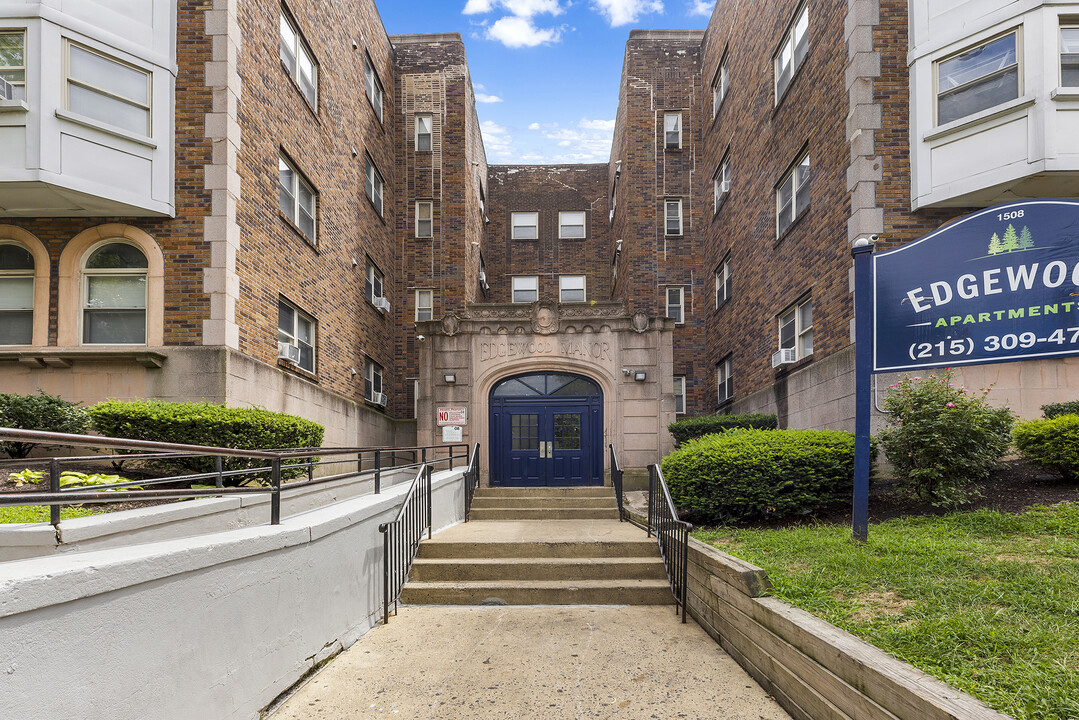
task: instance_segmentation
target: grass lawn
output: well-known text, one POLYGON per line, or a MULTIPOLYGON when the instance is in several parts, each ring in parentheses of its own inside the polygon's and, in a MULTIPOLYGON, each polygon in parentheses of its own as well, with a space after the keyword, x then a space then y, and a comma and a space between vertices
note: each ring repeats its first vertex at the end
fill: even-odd
POLYGON ((771 530, 719 528, 696 530, 695 537, 768 570, 778 598, 811 612, 1020 720, 1076 720, 1079 716, 1079 503, 1067 503, 1011 514, 988 510, 896 519, 870 526, 869 541, 863 548, 852 543, 850 526, 820 525, 771 530))
MULTIPOLYGON (((23 506, 19 507, 0 507, 0 524, 15 523, 26 523, 49 522, 50 515, 48 506, 23 506)), ((61 512, 61 520, 100 514, 106 511, 104 507, 87 508, 79 507, 62 507, 61 512)))

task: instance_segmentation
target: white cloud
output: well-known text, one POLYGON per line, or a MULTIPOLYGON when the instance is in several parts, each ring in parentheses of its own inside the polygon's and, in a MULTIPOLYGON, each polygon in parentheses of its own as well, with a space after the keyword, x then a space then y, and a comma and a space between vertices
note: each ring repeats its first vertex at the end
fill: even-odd
POLYGON ((501 160, 510 158, 514 155, 513 140, 507 128, 489 120, 481 122, 481 129, 484 146, 488 153, 501 160))
POLYGON ((693 0, 690 10, 691 15, 711 16, 715 5, 715 0, 693 0))
POLYGON ((480 103, 497 103, 504 102, 502 98, 498 96, 479 92, 475 94, 476 101, 480 103))
POLYGON ((538 122, 532 122, 528 127, 529 130, 533 130, 534 131, 539 130, 541 126, 538 122))
POLYGON ((537 28, 529 18, 513 16, 507 16, 498 20, 487 29, 487 38, 499 41, 510 48, 529 47, 534 47, 542 44, 558 42, 561 36, 561 28, 537 28))
POLYGON ((476 14, 490 12, 493 6, 493 0, 468 0, 465 7, 462 12, 464 14, 476 14))
POLYGON ((524 17, 530 17, 534 15, 548 13, 556 16, 560 14, 564 11, 557 0, 501 0, 500 4, 515 16, 524 17))
POLYGON ((593 0, 595 8, 608 19, 611 26, 618 26, 637 22, 642 14, 654 12, 663 13, 664 7, 661 0, 593 0))
POLYGON ((598 130, 613 132, 615 125, 615 120, 589 120, 583 117, 577 126, 585 129, 598 130))

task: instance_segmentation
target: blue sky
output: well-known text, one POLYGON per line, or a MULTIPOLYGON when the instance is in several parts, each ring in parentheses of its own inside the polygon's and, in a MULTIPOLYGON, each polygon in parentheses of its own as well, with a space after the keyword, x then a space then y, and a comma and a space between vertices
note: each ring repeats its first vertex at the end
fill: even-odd
POLYGON ((388 34, 459 32, 464 39, 489 163, 534 163, 607 162, 609 155, 625 44, 631 29, 704 29, 715 0, 375 0, 388 34))

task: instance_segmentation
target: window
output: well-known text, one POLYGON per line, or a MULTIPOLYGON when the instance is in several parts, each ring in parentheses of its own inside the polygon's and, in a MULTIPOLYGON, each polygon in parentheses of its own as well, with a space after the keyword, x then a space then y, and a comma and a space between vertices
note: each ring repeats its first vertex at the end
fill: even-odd
POLYGON ((279 156, 279 209, 312 244, 316 241, 316 224, 317 194, 294 167, 283 156, 279 156))
POLYGON ((538 301, 538 279, 536 276, 512 277, 512 302, 517 303, 528 303, 538 301))
POLYGON ((777 220, 777 237, 781 236, 802 213, 808 206, 810 202, 810 160, 808 154, 799 160, 776 189, 777 220))
POLYGON ((730 161, 728 155, 722 162, 715 174, 713 179, 714 187, 714 212, 718 212, 718 210, 730 188, 730 161))
POLYGON ((686 397, 685 376, 674 376, 674 388, 675 410, 676 414, 685 414, 686 410, 686 397))
POLYGON ((382 177, 369 156, 365 158, 365 191, 367 196, 374 206, 379 215, 383 215, 383 204, 384 182, 382 177))
POLYGON ((717 115, 720 107, 729 89, 729 65, 726 55, 721 62, 720 66, 712 83, 713 105, 713 118, 717 115))
POLYGON ((732 361, 729 357, 717 364, 717 396, 718 404, 722 405, 733 399, 733 382, 732 361))
POLYGON ((66 110, 139 135, 149 136, 151 132, 151 74, 145 71, 70 42, 67 46, 66 110))
POLYGON ((812 299, 806 299, 796 304, 785 311, 779 316, 779 349, 796 348, 798 360, 804 358, 813 352, 813 332, 812 328, 813 314, 812 299))
POLYGON ((416 238, 432 238, 432 219, 433 203, 430 201, 418 201, 416 204, 416 238))
POLYGON ((317 107, 317 89, 318 67, 308 46, 290 17, 282 10, 280 18, 280 56, 282 62, 312 107, 317 107))
POLYGON ((684 288, 680 286, 676 287, 668 287, 666 290, 666 317, 673 319, 679 324, 684 324, 684 288))
POLYGON ((515 212, 511 214, 512 239, 538 239, 538 212, 515 212))
POLYGON ((564 275, 559 277, 560 302, 566 303, 571 302, 584 302, 586 299, 586 277, 582 275, 564 275))
POLYGON ((777 105, 786 91, 795 73, 804 61, 808 51, 808 5, 802 7, 794 23, 785 37, 774 61, 775 67, 775 101, 777 105))
POLYGON ((82 304, 82 343, 87 344, 146 344, 147 294, 148 263, 145 254, 136 246, 124 242, 104 241, 89 253, 83 267, 82 304))
POLYGON ((415 148, 417 152, 430 152, 432 149, 432 125, 433 121, 431 115, 417 115, 415 118, 415 148))
POLYGON ((429 289, 419 289, 415 291, 416 307, 416 313, 415 317, 416 321, 425 321, 433 319, 433 290, 429 289))
POLYGON ((308 372, 315 373, 316 320, 283 299, 278 300, 279 328, 278 339, 279 343, 286 343, 299 348, 299 360, 295 365, 308 372))
MULTIPOLYGON (((1079 24, 1061 27, 1061 85, 1065 87, 1079 87, 1079 24)), ((4 56, 2 50, 0 50, 0 57, 4 56)), ((4 42, 0 35, 0 43, 4 42)), ((0 70, 0 76, 4 72, 0 70)))
POLYGON ((671 236, 683 235, 682 218, 682 199, 667 199, 665 202, 665 234, 671 236))
POLYGON ((730 299, 732 294, 732 275, 729 255, 715 271, 715 280, 716 308, 718 308, 730 299))
POLYGON ((678 149, 682 147, 682 116, 681 112, 675 112, 673 113, 665 113, 664 118, 665 142, 665 149, 678 149))
POLYGON ((375 111, 376 115, 381 122, 383 118, 383 87, 379 79, 369 56, 365 56, 364 63, 364 69, 366 93, 375 111))
POLYGON ((374 303, 379 299, 384 297, 383 281, 384 277, 383 273, 378 269, 369 258, 366 265, 365 292, 365 296, 369 302, 374 303))
POLYGON ((25 99, 25 33, 21 31, 5 31, 0 33, 0 78, 8 82, 14 89, 14 99, 20 100, 25 99))
POLYGON ((364 398, 373 402, 384 402, 383 391, 383 375, 384 369, 380 364, 369 358, 365 358, 365 379, 364 398))
POLYGON ((586 237, 585 222, 586 224, 586 213, 582 211, 577 212, 559 212, 559 238, 566 239, 581 239, 586 237))
POLYGON ((937 65, 937 123, 941 125, 1019 97, 1019 71, 1016 47, 1017 35, 1014 31, 941 61, 937 65))
POLYGON ((30 345, 33 341, 35 278, 35 263, 32 253, 20 244, 0 241, 0 345, 30 345))

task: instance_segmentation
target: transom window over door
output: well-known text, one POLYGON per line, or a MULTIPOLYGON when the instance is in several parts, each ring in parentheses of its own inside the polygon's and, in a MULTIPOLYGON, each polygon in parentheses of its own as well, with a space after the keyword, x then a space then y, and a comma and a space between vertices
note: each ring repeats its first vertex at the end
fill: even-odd
POLYGON ((941 125, 973 114, 1019 97, 1020 81, 1017 47, 1017 32, 1013 31, 941 61, 937 65, 937 124, 941 125))
MULTIPOLYGON (((25 32, 20 31, 0 31, 0 77, 12 86, 13 94, 13 99, 20 100, 25 99, 25 32)), ((0 99, 4 99, 4 95, 0 93, 0 99)))
POLYGON ((10 243, 0 243, 0 345, 30 345, 33 340, 33 315, 35 271, 34 259, 31 253, 20 244, 10 243))
POLYGON ((67 42, 67 60, 66 107, 72 112, 144 136, 151 136, 151 73, 74 43, 67 42))
POLYGON ((146 318, 148 262, 141 249, 126 243, 107 241, 89 254, 83 267, 82 312, 82 343, 87 344, 146 344, 146 318))

